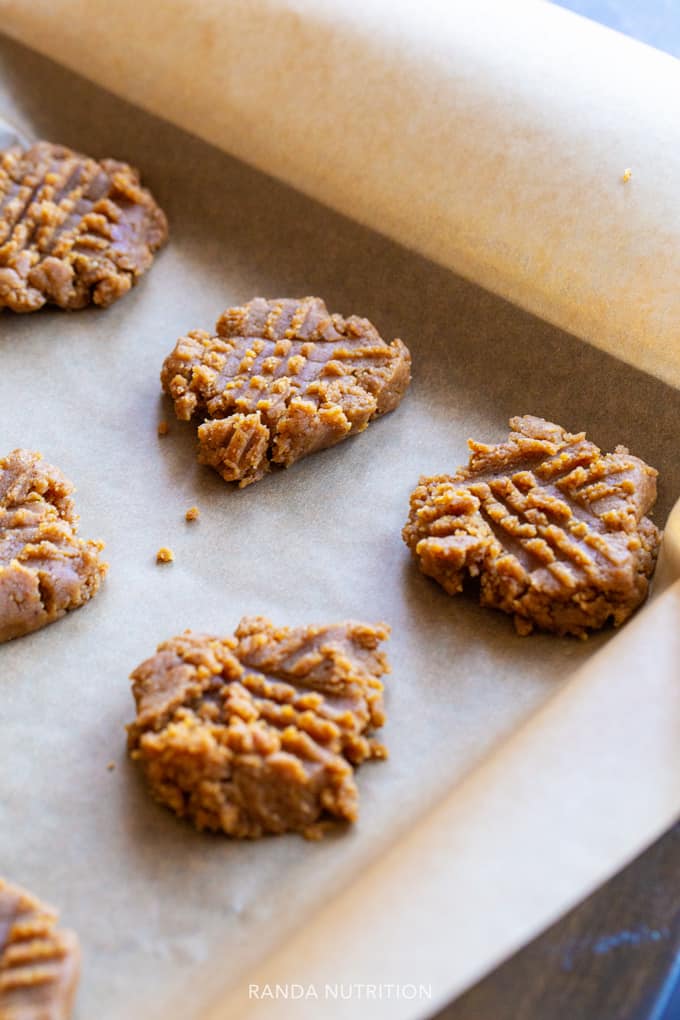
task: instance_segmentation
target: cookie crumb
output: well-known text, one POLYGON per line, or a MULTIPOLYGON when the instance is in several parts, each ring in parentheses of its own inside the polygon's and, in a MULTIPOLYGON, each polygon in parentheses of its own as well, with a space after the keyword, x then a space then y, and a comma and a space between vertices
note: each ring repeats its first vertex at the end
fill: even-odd
POLYGON ((158 423, 157 429, 157 433, 159 437, 166 436, 169 432, 169 426, 167 421, 163 420, 158 423))
POLYGON ((627 183, 631 179, 632 175, 632 168, 626 168, 623 173, 622 178, 622 182, 627 183))
POLYGON ((200 516, 200 511, 198 507, 193 506, 186 510, 185 517, 185 521, 189 522, 197 520, 200 516))
POLYGON ((110 771, 114 771, 116 767, 116 765, 114 761, 110 761, 107 765, 107 770, 110 771))
POLYGON ((163 563, 169 563, 174 561, 174 553, 170 548, 166 547, 161 547, 158 551, 156 555, 156 562, 160 564, 163 563))

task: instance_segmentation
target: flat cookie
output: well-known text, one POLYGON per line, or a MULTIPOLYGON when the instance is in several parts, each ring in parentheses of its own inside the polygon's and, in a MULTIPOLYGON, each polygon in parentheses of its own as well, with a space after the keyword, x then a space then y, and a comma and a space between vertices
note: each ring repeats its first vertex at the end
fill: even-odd
POLYGON ((107 158, 99 162, 63 147, 42 141, 23 151, 18 145, 0 153, 0 307, 17 312, 32 312, 50 303, 65 309, 80 309, 91 303, 105 307, 125 294, 153 262, 153 254, 167 239, 167 220, 149 192, 140 186, 138 172, 128 165, 107 158))
POLYGON ((353 768, 368 759, 386 757, 385 749, 371 738, 372 731, 384 724, 381 676, 390 669, 379 645, 390 635, 388 626, 349 622, 323 627, 276 628, 264 617, 243 618, 233 637, 222 638, 187 632, 160 645, 156 653, 132 673, 137 720, 128 727, 128 744, 132 757, 140 762, 154 797, 201 830, 220 830, 231 836, 255 838, 267 833, 298 831, 312 838, 320 834, 327 820, 356 821, 358 797, 353 768))
POLYGON ((75 933, 57 928, 57 914, 28 893, 0 879, 0 1020, 69 1020, 80 973, 80 952, 78 940, 75 933))
POLYGON ((161 375, 162 387, 174 400, 177 418, 188 421, 195 415, 207 420, 198 428, 200 463, 214 467, 227 482, 238 481, 240 488, 260 479, 273 464, 287 467, 308 454, 331 446, 364 429, 371 420, 396 408, 410 382, 410 353, 398 338, 387 344, 368 320, 329 314, 324 303, 318 298, 266 300, 258 297, 245 306, 227 309, 218 321, 215 336, 198 329, 181 338, 164 363, 161 375))
POLYGON ((71 496, 74 488, 58 469, 44 462, 40 454, 25 450, 16 450, 0 462, 0 643, 41 628, 88 601, 98 590, 108 566, 98 559, 104 543, 83 540, 76 536, 78 520, 71 496))
POLYGON ((645 598, 658 553, 660 532, 645 515, 655 503, 657 472, 620 445, 612 454, 604 454, 581 433, 572 435, 559 426, 530 415, 511 419, 508 441, 492 446, 470 440, 470 463, 452 476, 423 477, 412 495, 410 515, 402 534, 423 572, 438 581, 450 595, 461 591, 466 578, 479 578, 481 604, 513 614, 517 630, 525 635, 534 628, 583 637, 611 621, 616 627, 626 620, 645 598))

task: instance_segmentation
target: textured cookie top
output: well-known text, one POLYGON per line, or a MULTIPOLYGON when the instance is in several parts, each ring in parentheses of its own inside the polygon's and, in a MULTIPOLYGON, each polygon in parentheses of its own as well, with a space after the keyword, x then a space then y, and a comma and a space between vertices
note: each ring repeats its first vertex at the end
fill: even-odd
POLYGON ((161 375, 163 389, 173 397, 177 416, 186 421, 195 415, 208 419, 199 429, 200 461, 216 468, 226 481, 238 481, 242 487, 260 478, 272 464, 288 466, 309 453, 326 448, 365 428, 372 419, 397 407, 410 381, 410 353, 399 339, 386 343, 367 319, 331 315, 319 298, 265 300, 258 297, 245 306, 228 309, 217 322, 217 336, 198 329, 181 338, 164 363, 161 375))
POLYGON ((511 419, 508 441, 490 445, 470 441, 470 464, 454 474, 423 478, 411 497, 411 511, 402 535, 425 573, 435 578, 451 595, 461 591, 466 577, 479 577, 482 603, 513 614, 518 631, 528 633, 533 626, 563 634, 584 635, 611 620, 616 626, 625 620, 646 596, 660 541, 659 531, 645 515, 655 502, 657 472, 622 446, 606 455, 582 433, 571 434, 559 426, 529 415, 511 419))
POLYGON ((315 835, 318 821, 331 817, 351 821, 356 819, 358 798, 352 766, 386 753, 370 734, 384 723, 381 676, 389 669, 380 645, 389 635, 389 627, 351 622, 319 627, 275 628, 266 618, 243 618, 233 637, 222 638, 188 632, 160 645, 156 654, 131 674, 138 718, 128 729, 131 755, 142 763, 154 796, 201 829, 221 830, 232 836, 247 837, 293 830, 315 835))
POLYGON ((0 1020, 69 1020, 79 975, 80 955, 78 940, 74 933, 56 928, 57 918, 55 912, 24 891, 0 880, 0 1020))
POLYGON ((57 468, 43 461, 40 454, 26 450, 16 450, 0 461, 0 642, 25 634, 57 619, 70 609, 77 608, 95 594, 108 567, 98 559, 103 543, 83 540, 76 536, 78 521, 72 498, 73 487, 57 468))
POLYGON ((82 308, 90 303, 106 307, 127 292, 152 263, 154 253, 167 239, 167 220, 149 192, 140 186, 138 172, 126 164, 107 159, 99 162, 49 142, 38 142, 26 151, 16 146, 0 153, 0 306, 19 312, 32 312, 49 303, 68 309, 82 308))

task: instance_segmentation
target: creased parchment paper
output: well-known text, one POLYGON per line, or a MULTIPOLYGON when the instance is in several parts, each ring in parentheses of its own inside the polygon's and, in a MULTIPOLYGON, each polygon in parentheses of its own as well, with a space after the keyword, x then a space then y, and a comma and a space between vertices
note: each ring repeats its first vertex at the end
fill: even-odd
POLYGON ((500 438, 510 414, 532 411, 588 433, 605 448, 623 442, 662 471, 657 520, 662 523, 680 489, 676 453, 680 392, 594 349, 86 83, 14 43, 0 42, 0 113, 28 133, 135 162, 169 214, 173 239, 139 287, 110 310, 0 318, 0 434, 2 451, 21 445, 40 449, 77 483, 82 535, 105 538, 111 574, 97 600, 48 629, 0 648, 0 872, 60 905, 65 922, 79 930, 86 951, 77 1020, 128 1020, 132 1015, 207 1020, 235 1016, 359 1015, 356 1000, 264 1003, 246 999, 248 981, 430 982, 432 999, 372 1002, 369 1016, 424 1016, 588 892, 671 824, 678 807, 677 587, 670 586, 619 635, 604 634, 586 643, 541 636, 519 640, 505 616, 483 611, 468 597, 453 601, 415 571, 398 536, 417 474, 451 469, 466 459, 466 437, 500 438), (360 770, 361 818, 355 829, 312 846, 293 836, 245 845, 195 833, 151 802, 124 753, 124 723, 133 716, 127 674, 157 643, 187 626, 227 633, 246 612, 262 612, 283 623, 356 617, 393 624, 387 697, 389 761, 360 770), (239 493, 196 465, 193 429, 175 423, 165 440, 156 437, 156 422, 172 412, 159 396, 159 365, 179 334, 194 326, 210 328, 222 308, 256 294, 321 294, 332 309, 369 315, 388 339, 400 334, 414 352, 414 384, 401 408, 357 438, 239 493), (157 568, 154 551, 165 543, 176 551, 172 567, 157 568), (203 512, 198 525, 186 526, 183 511, 196 502, 203 512))
POLYGON ((141 106, 172 121, 335 208, 417 250, 567 330, 679 386, 680 256, 680 63, 672 57, 549 4, 528 0, 194 0, 0 0, 2 29, 141 106), (621 181, 626 168, 633 170, 629 183, 621 181))

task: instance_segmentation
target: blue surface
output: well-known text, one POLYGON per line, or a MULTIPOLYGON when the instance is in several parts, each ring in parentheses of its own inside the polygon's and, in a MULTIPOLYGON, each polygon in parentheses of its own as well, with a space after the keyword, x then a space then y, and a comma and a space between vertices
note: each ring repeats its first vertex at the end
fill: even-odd
POLYGON ((567 942, 562 950, 561 961, 562 971, 572 971, 579 965, 581 957, 589 953, 597 955, 603 955, 622 948, 631 949, 643 948, 651 942, 659 942, 669 937, 671 933, 670 928, 666 926, 660 929, 650 927, 646 924, 642 924, 633 929, 626 929, 616 932, 597 935, 590 933, 567 942))
POLYGON ((680 0, 554 0, 560 5, 672 54, 680 58, 680 0))
POLYGON ((673 967, 669 972, 661 988, 653 1008, 647 1020, 678 1020, 680 1016, 680 953, 677 953, 673 967))

